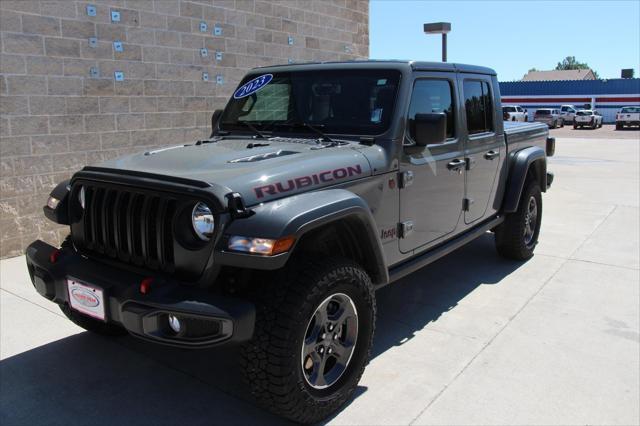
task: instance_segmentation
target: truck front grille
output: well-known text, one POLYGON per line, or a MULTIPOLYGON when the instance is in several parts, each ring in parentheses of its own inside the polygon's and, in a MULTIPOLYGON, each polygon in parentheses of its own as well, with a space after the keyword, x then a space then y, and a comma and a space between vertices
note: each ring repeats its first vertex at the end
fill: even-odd
POLYGON ((159 193, 146 193, 120 188, 83 185, 85 192, 85 207, 82 221, 83 238, 79 241, 85 249, 125 262, 155 270, 174 272, 174 252, 173 223, 176 211, 177 200, 159 193))

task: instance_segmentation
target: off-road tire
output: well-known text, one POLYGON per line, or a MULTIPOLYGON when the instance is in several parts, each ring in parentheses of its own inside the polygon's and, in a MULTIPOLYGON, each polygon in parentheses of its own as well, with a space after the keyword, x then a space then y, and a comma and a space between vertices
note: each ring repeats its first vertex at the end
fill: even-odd
POLYGON ((64 315, 75 324, 88 331, 105 336, 119 336, 126 335, 127 331, 122 327, 115 324, 104 322, 82 314, 70 308, 70 307, 67 303, 59 305, 59 306, 64 315))
POLYGON ((315 423, 328 417, 345 403, 353 394, 369 359, 375 324, 375 296, 370 278, 360 266, 348 260, 340 258, 317 259, 299 258, 268 283, 263 284, 254 294, 249 295, 256 305, 256 321, 253 339, 242 346, 240 363, 246 380, 257 403, 275 414, 300 423, 315 423), (357 307, 358 332, 354 349, 346 369, 334 384, 325 389, 314 389, 305 378, 302 365, 302 347, 310 320, 323 300, 337 293, 347 294, 357 307))
POLYGON ((623 129, 623 125, 621 124, 616 123, 615 129, 617 130, 621 130, 623 129))
POLYGON ((574 122, 573 127, 574 130, 578 128, 577 123, 576 125, 574 122))
POLYGON ((504 222, 496 228, 495 237, 496 249, 501 256, 511 259, 518 260, 526 260, 532 257, 537 241, 540 230, 542 215, 542 199, 540 186, 535 179, 529 178, 525 183, 517 211, 506 215, 504 222), (525 231, 527 211, 531 197, 535 199, 537 210, 537 215, 533 237, 528 245, 525 240, 525 231))

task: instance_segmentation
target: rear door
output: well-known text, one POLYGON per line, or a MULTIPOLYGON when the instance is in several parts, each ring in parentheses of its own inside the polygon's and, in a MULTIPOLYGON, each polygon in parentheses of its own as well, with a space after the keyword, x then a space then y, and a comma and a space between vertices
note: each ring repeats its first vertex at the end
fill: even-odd
POLYGON ((468 134, 464 150, 466 165, 465 182, 464 219, 467 225, 484 217, 493 191, 499 164, 505 154, 505 146, 504 135, 496 133, 496 121, 494 103, 495 99, 490 76, 462 74, 459 77, 459 85, 462 89, 462 95, 465 108, 466 129, 468 134))
POLYGON ((400 194, 400 220, 407 233, 399 242, 400 251, 404 253, 420 248, 441 239, 455 230, 461 216, 464 193, 464 161, 457 110, 456 77, 454 73, 429 73, 428 77, 415 79, 409 109, 400 169, 404 182, 400 194), (417 113, 446 113, 447 121, 447 137, 444 142, 420 147, 411 139, 412 123, 417 113))

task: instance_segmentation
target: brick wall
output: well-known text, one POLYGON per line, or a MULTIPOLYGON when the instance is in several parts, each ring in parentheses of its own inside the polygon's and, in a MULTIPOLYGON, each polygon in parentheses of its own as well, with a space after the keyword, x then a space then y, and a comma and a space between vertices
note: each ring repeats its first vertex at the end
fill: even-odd
POLYGON ((208 135, 211 111, 222 106, 248 68, 279 63, 364 58, 368 57, 368 0, 224 0, 194 1, 172 0, 17 1, 1 0, 0 5, 0 258, 20 254, 29 243, 37 238, 56 243, 67 234, 67 227, 57 227, 43 217, 42 208, 52 187, 85 165, 152 147, 191 141, 208 135), (119 12, 120 22, 112 22, 112 11, 119 12), (95 16, 88 16, 87 6, 95 6, 95 16), (123 73, 124 80, 116 81, 115 72, 123 73), (122 52, 118 51, 113 42, 121 42, 122 52), (210 81, 203 81, 203 73, 207 73, 210 81), (206 24, 206 32, 201 31, 201 23, 206 24), (202 48, 207 48, 207 56, 202 56, 202 48))

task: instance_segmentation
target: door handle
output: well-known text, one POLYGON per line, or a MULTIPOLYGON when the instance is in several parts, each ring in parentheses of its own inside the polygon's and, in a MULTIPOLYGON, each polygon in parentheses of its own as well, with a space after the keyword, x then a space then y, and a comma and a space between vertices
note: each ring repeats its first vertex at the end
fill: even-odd
POLYGON ((461 171, 462 168, 466 165, 466 161, 459 159, 455 159, 448 163, 447 166, 448 169, 454 171, 461 171))
POLYGON ((492 160, 500 155, 499 152, 498 152, 491 150, 484 154, 484 158, 488 160, 492 160))

